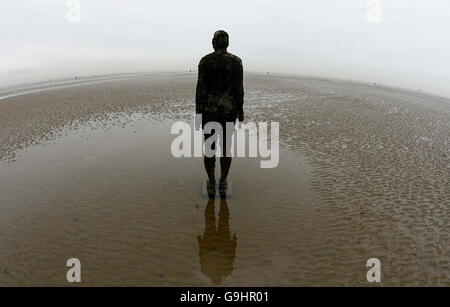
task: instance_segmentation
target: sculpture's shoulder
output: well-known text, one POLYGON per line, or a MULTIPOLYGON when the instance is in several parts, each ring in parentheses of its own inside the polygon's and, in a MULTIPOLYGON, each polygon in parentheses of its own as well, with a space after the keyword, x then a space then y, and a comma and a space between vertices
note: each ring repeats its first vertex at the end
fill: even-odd
POLYGON ((242 65, 242 61, 241 58, 231 53, 227 53, 224 55, 230 59, 230 60, 236 64, 241 65, 242 65))
POLYGON ((217 52, 213 52, 209 54, 208 54, 201 58, 200 63, 199 61, 199 66, 208 66, 214 63, 220 62, 224 63, 223 62, 224 57, 226 59, 228 63, 233 63, 233 64, 238 66, 242 66, 242 62, 241 58, 231 53, 219 54, 215 53, 217 52))
POLYGON ((212 62, 213 62, 215 57, 215 53, 213 52, 211 53, 210 53, 201 58, 200 63, 199 61, 199 66, 203 66, 207 65, 212 62))

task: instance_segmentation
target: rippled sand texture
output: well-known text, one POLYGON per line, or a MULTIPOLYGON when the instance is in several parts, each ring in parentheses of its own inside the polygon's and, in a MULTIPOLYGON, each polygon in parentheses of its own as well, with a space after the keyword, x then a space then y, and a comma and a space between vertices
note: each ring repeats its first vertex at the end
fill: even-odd
POLYGON ((256 88, 250 95, 255 101, 256 118, 267 116, 282 123, 283 139, 294 149, 306 155, 314 169, 313 188, 319 192, 324 203, 323 211, 333 219, 323 234, 323 243, 337 250, 336 255, 344 263, 357 265, 358 254, 365 258, 376 257, 382 261, 385 284, 403 285, 450 284, 449 221, 450 189, 449 177, 450 129, 450 100, 397 90, 363 86, 336 81, 291 79, 260 80, 250 83, 256 88), (263 107, 271 101, 271 107, 263 107))
POLYGON ((226 204, 217 199, 213 204, 201 196, 200 189, 204 177, 201 159, 175 159, 170 154, 170 126, 176 119, 190 120, 194 102, 196 76, 192 74, 161 74, 132 76, 43 91, 0 99, 0 285, 67 285, 65 261, 76 256, 82 263, 82 285, 304 285, 371 285, 366 280, 366 260, 375 256, 382 261, 382 285, 450 285, 449 232, 449 200, 450 102, 446 99, 398 90, 334 81, 285 76, 246 75, 246 120, 280 121, 280 163, 277 169, 260 169, 258 159, 235 159, 232 166, 233 195, 226 204))

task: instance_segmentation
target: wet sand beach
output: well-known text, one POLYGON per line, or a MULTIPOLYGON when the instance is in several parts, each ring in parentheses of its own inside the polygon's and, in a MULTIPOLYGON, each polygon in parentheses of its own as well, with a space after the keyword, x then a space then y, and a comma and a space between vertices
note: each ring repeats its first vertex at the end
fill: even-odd
POLYGON ((261 169, 258 158, 234 158, 230 174, 234 192, 225 202, 217 198, 212 203, 200 193, 205 176, 201 158, 174 158, 170 153, 172 123, 181 120, 191 122, 194 105, 196 73, 159 73, 119 76, 60 84, 53 87, 48 84, 17 90, 0 91, 0 285, 66 285, 67 258, 79 258, 82 266, 82 285, 181 286, 306 286, 339 285, 374 286, 366 280, 368 258, 379 258, 382 266, 382 286, 450 285, 449 213, 450 197, 450 99, 404 90, 340 81, 285 75, 245 75, 245 121, 276 121, 280 123, 280 162, 276 169, 261 169))

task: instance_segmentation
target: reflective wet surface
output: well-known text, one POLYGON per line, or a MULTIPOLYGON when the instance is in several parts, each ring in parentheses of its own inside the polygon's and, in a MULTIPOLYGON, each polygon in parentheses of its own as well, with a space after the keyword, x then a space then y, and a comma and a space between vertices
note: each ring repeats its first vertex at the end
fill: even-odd
POLYGON ((218 198, 211 200, 202 196, 201 189, 205 177, 201 158, 174 158, 170 152, 172 124, 178 120, 190 121, 195 87, 195 75, 173 75, 136 76, 119 80, 48 90, 0 99, 0 285, 66 285, 67 259, 74 257, 80 259, 82 267, 82 285, 225 285, 259 286, 265 285, 366 285, 367 259, 377 257, 382 263, 382 285, 449 285, 448 207, 449 203, 449 133, 450 105, 445 99, 393 90, 338 82, 283 76, 270 78, 254 75, 246 77, 246 120, 280 122, 280 163, 276 169, 261 169, 258 158, 234 158, 230 175, 234 193, 225 201, 218 198))
MULTIPOLYGON (((126 127, 114 127, 107 129, 81 130, 57 141, 24 150, 17 161, 2 168, 0 184, 2 188, 2 264, 12 273, 2 274, 2 280, 7 283, 25 281, 34 284, 57 284, 65 282, 65 260, 72 257, 79 258, 83 267, 83 283, 114 285, 124 284, 141 285, 237 284, 254 282, 263 283, 282 283, 282 280, 264 279, 262 274, 272 274, 270 264, 273 253, 284 254, 290 249, 288 237, 296 240, 295 231, 301 230, 314 199, 310 189, 308 169, 304 162, 290 151, 282 150, 279 169, 259 169, 259 160, 252 158, 235 158, 232 168, 233 195, 226 201, 210 201, 200 193, 204 177, 201 158, 174 159, 170 152, 171 140, 175 137, 170 134, 171 122, 157 122, 136 114, 126 127), (284 246, 284 250, 273 251, 274 243, 284 246), (233 268, 238 268, 238 273, 231 275, 233 268), (243 273, 253 268, 253 274, 243 273), (259 267, 264 268, 264 272, 259 272, 259 267)), ((281 270, 275 268, 274 273, 283 274, 281 270)))

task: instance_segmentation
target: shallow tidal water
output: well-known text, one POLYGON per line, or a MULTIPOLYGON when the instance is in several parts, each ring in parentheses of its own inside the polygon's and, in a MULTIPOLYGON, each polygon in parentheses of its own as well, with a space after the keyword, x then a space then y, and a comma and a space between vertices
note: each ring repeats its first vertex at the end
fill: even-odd
POLYGON ((82 266, 82 285, 197 286, 221 285, 236 286, 373 285, 366 281, 366 261, 375 256, 382 264, 382 285, 449 285, 448 170, 449 137, 448 130, 449 107, 439 98, 351 84, 282 76, 269 78, 256 75, 246 77, 246 120, 280 122, 280 162, 276 169, 261 169, 259 158, 234 158, 230 174, 234 194, 225 201, 210 201, 200 193, 205 176, 201 158, 174 158, 169 151, 174 135, 170 134, 171 125, 178 120, 190 120, 195 84, 195 75, 170 75, 136 76, 129 79, 17 95, 0 100, 0 142, 0 285, 66 285, 67 258, 79 258, 82 266))
POLYGON ((74 257, 81 260, 83 271, 83 283, 106 285, 137 285, 282 284, 291 273, 286 259, 296 254, 291 248, 298 243, 297 235, 302 232, 311 238, 310 228, 314 228, 311 207, 318 202, 311 191, 308 166, 300 157, 285 148, 281 150, 279 167, 274 169, 260 169, 259 158, 234 158, 230 179, 233 185, 233 194, 224 202, 219 197, 213 202, 202 196, 201 187, 205 176, 201 158, 173 158, 170 151, 171 142, 176 136, 170 134, 171 122, 156 122, 137 114, 132 116, 132 124, 104 129, 82 129, 52 143, 37 145, 22 151, 20 159, 13 164, 3 166, 0 181, 2 189, 2 264, 9 272, 1 275, 3 284, 16 283, 51 285, 65 284, 65 260, 74 257))

